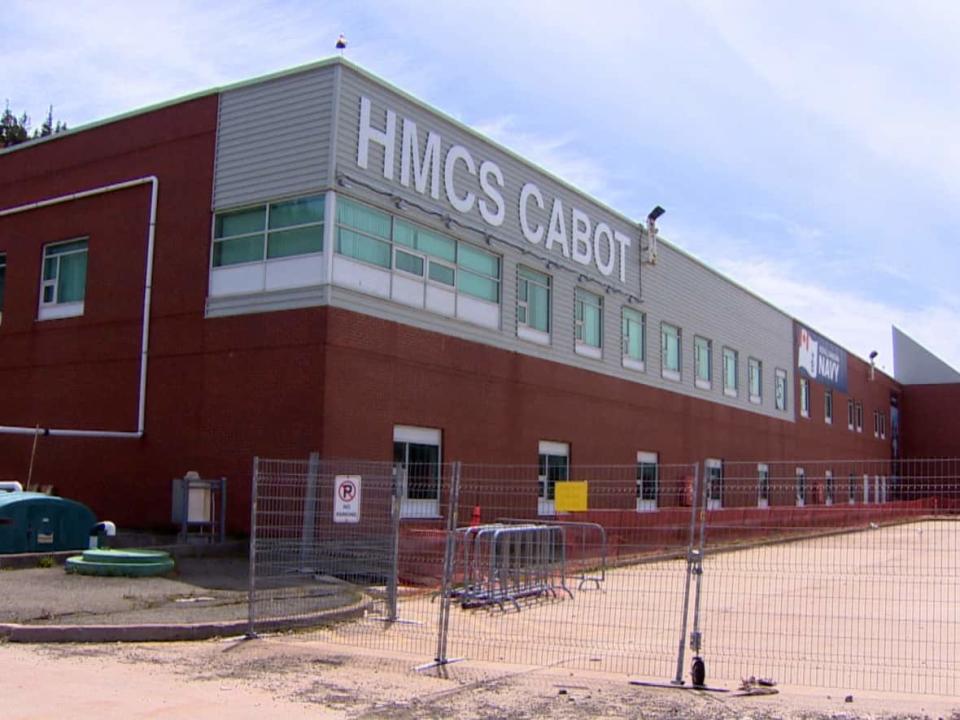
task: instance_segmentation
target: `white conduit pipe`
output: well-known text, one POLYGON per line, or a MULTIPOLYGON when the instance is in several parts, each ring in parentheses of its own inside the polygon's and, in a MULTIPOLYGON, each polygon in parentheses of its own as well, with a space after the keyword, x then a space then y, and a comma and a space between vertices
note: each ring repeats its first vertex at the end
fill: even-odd
POLYGON ((147 184, 151 184, 151 198, 150 202, 142 325, 137 429, 133 431, 114 431, 91 429, 72 429, 0 425, 0 434, 33 435, 38 433, 45 436, 137 439, 143 436, 145 428, 145 416, 152 281, 159 179, 152 175, 135 179, 0 210, 0 218, 29 211, 147 184))

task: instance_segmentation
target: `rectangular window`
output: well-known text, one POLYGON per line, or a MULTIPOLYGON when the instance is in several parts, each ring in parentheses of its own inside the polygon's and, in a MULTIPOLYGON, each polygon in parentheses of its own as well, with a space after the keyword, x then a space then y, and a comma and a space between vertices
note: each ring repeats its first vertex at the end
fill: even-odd
POLYGON ((710 340, 695 335, 694 340, 695 385, 702 389, 711 389, 712 383, 712 344, 710 340))
POLYGON ((775 401, 777 410, 784 411, 787 409, 787 374, 785 370, 777 369, 775 372, 775 401))
POLYGON ((2 323, 4 303, 5 285, 6 259, 6 255, 0 252, 0 323, 2 323))
POLYGON ((863 407, 861 402, 857 401, 855 404, 855 410, 856 432, 862 432, 863 428, 863 407))
POLYGON ((833 398, 831 390, 827 389, 824 394, 824 421, 828 424, 832 424, 833 416, 833 398))
POLYGON ((748 359, 748 377, 749 397, 750 403, 759 404, 762 400, 762 361, 752 357, 748 359))
POLYGON ((764 464, 758 464, 758 507, 765 508, 769 507, 770 486, 769 471, 768 465, 764 464))
POLYGON ((539 445, 538 468, 538 485, 539 489, 538 508, 538 515, 555 515, 555 491, 556 483, 569 480, 569 468, 570 448, 568 443, 548 441, 540 441, 539 445))
POLYGON ((394 463, 400 466, 401 516, 414 518, 439 517, 439 508, 441 477, 441 433, 439 429, 405 426, 395 426, 393 434, 394 444, 394 463))
POLYGON ((214 268, 307 254, 320 253, 323 249, 323 229, 325 198, 321 195, 277 202, 225 213, 219 213, 215 216, 212 264, 214 268))
POLYGON ((736 397, 738 393, 738 355, 736 351, 730 348, 724 347, 722 352, 723 370, 724 394, 732 397, 736 397))
POLYGON ((391 254, 391 215, 338 196, 337 203, 337 253, 367 263, 390 269, 392 263, 391 254))
POLYGON ((600 358, 602 339, 602 297, 579 288, 575 288, 575 346, 578 353, 600 358))
POLYGON ((847 425, 849 430, 854 430, 854 402, 852 399, 848 399, 847 404, 847 425))
MULTIPOLYGON (((882 439, 886 439, 886 414, 881 412, 880 417, 880 435, 882 439)), ((0 311, 2 311, 2 283, 0 283, 0 311)))
POLYGON ((623 365, 641 371, 645 370, 645 314, 624 306, 622 312, 622 341, 623 365))
POLYGON ((809 380, 805 378, 800 378, 800 412, 802 417, 806 418, 810 418, 810 391, 809 380))
POLYGON ((707 488, 707 509, 719 509, 723 508, 724 485, 723 464, 721 460, 717 459, 706 459, 705 465, 707 488))
POLYGON ((460 240, 457 244, 457 289, 462 293, 492 303, 499 303, 500 294, 500 257, 475 247, 460 240))
POLYGON ((523 266, 518 266, 518 302, 517 306, 518 336, 535 341, 549 342, 551 307, 551 279, 548 275, 535 271, 523 266))
POLYGON ((48 245, 44 247, 39 320, 83 315, 86 282, 88 243, 87 239, 83 239, 48 245))
POLYGON ((663 378, 680 381, 681 377, 681 329, 668 323, 661 323, 661 373, 663 378))
POLYGON ((805 470, 800 467, 796 467, 796 505, 799 507, 805 506, 806 487, 805 478, 805 470))
POLYGON ((880 422, 879 411, 875 410, 873 414, 874 424, 874 431, 873 433, 875 438, 880 438, 880 422))
POLYGON ((653 510, 657 508, 658 488, 658 457, 657 453, 641 451, 637 453, 636 478, 636 507, 638 511, 645 510, 653 510))

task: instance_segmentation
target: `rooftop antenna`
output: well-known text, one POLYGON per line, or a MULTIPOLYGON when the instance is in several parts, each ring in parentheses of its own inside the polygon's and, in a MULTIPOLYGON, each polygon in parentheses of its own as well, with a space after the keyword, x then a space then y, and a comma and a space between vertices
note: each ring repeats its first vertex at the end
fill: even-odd
POLYGON ((340 55, 343 56, 344 51, 347 46, 347 41, 345 36, 342 32, 337 39, 335 47, 340 51, 340 55))
POLYGON ((872 382, 875 378, 875 361, 878 354, 877 350, 873 350, 869 355, 870 365, 870 372, 869 377, 872 382))

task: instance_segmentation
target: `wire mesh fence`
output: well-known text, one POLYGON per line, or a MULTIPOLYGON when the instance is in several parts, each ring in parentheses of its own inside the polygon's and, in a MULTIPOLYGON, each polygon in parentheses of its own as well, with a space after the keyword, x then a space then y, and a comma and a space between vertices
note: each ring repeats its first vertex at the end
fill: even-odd
POLYGON ((702 684, 707 667, 712 681, 737 681, 749 675, 774 677, 781 683, 948 694, 960 691, 960 662, 954 660, 960 635, 960 605, 957 601, 960 461, 703 463, 685 465, 573 466, 547 458, 529 466, 321 461, 314 456, 309 462, 256 461, 251 558, 251 632, 279 625, 310 624, 329 641, 404 652, 422 662, 446 663, 460 658, 622 673, 651 680, 702 684))

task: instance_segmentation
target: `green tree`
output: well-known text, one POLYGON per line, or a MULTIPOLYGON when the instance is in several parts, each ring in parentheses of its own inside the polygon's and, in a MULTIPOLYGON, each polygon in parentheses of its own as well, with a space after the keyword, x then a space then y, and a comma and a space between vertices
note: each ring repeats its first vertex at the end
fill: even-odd
POLYGON ((0 148, 6 148, 34 138, 40 138, 68 130, 66 123, 59 121, 54 121, 52 104, 49 108, 47 116, 40 128, 30 133, 30 119, 26 112, 17 117, 11 110, 7 100, 3 113, 0 117, 0 148))

